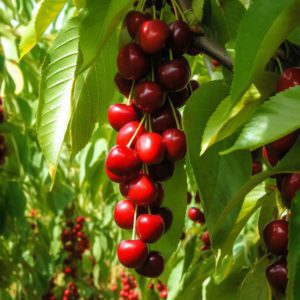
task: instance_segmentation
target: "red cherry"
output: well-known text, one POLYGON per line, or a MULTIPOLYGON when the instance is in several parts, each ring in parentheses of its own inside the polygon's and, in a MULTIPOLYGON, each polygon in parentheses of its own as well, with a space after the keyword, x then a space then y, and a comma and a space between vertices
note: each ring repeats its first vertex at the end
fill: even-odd
POLYGON ((122 196, 127 197, 129 188, 129 181, 125 182, 121 182, 119 185, 119 189, 122 196))
POLYGON ((146 133, 146 130, 144 126, 142 124, 140 127, 140 122, 134 121, 132 121, 123 126, 120 130, 117 135, 116 142, 119 146, 120 145, 126 146, 131 140, 135 133, 135 136, 130 146, 132 148, 134 148, 136 142, 139 137, 140 136, 145 133, 146 133))
POLYGON ((213 66, 216 68, 220 67, 221 66, 220 62, 214 59, 212 59, 212 62, 211 60, 213 66))
POLYGON ((169 37, 169 29, 165 22, 158 20, 150 20, 145 22, 139 27, 139 29, 137 35, 137 39, 138 43, 145 53, 155 53, 163 49, 166 45, 167 41, 169 37))
POLYGON ((129 182, 127 197, 137 205, 142 206, 149 206, 155 203, 156 198, 158 195, 158 190, 157 186, 153 180, 147 175, 142 174, 133 180, 129 182))
POLYGON ((135 209, 135 205, 129 200, 123 200, 119 202, 118 202, 114 210, 114 219, 116 223, 120 228, 125 229, 132 229, 133 227, 135 209))
POLYGON ((181 130, 173 128, 174 129, 169 129, 164 132, 162 136, 162 139, 165 146, 168 159, 169 159, 174 162, 180 160, 181 160, 185 157, 187 149, 186 138, 184 132, 181 130))
POLYGON ((279 260, 267 267, 266 272, 266 276, 269 283, 272 288, 272 290, 279 294, 284 295, 286 290, 288 280, 288 276, 287 263, 285 259, 281 259, 279 260))
POLYGON ((260 173, 262 170, 262 163, 259 161, 253 161, 252 164, 252 175, 254 175, 260 173))
POLYGON ((190 45, 192 40, 192 33, 188 24, 181 20, 177 20, 169 25, 170 35, 170 45, 172 49, 174 55, 180 55, 184 54, 190 45))
POLYGON ((110 179, 112 181, 117 183, 121 183, 129 180, 134 178, 137 174, 137 173, 132 174, 134 175, 128 176, 120 176, 115 174, 111 172, 107 169, 107 166, 105 166, 105 170, 107 175, 110 179))
POLYGON ((160 294, 160 298, 165 299, 167 299, 168 295, 168 290, 167 289, 163 289, 160 293, 159 296, 160 294))
POLYGON ((163 218, 165 226, 165 232, 167 232, 170 227, 171 227, 173 219, 173 215, 170 209, 166 207, 159 207, 161 208, 156 208, 152 210, 153 213, 159 215, 163 218))
POLYGON ((129 268, 136 268, 140 267, 144 263, 147 258, 148 251, 147 246, 143 241, 139 240, 123 240, 118 246, 117 253, 119 261, 126 267, 129 268))
POLYGON ((130 122, 139 120, 139 117, 138 112, 134 105, 129 105, 118 103, 119 104, 114 104, 109 107, 108 112, 108 119, 111 126, 117 131, 118 131, 125 125, 130 122))
POLYGON ((120 73, 117 73, 115 76, 114 80, 116 85, 118 88, 119 92, 127 98, 129 97, 133 81, 132 80, 128 80, 122 77, 120 73))
POLYGON ((157 182, 157 184, 156 182, 158 192, 154 202, 151 204, 151 208, 158 208, 162 205, 164 198, 164 190, 162 184, 161 184, 157 182))
POLYGON ((117 145, 112 148, 109 153, 106 160, 106 166, 109 171, 119 176, 129 176, 135 174, 136 174, 140 171, 142 167, 142 163, 137 154, 135 151, 125 146, 119 145, 117 145))
POLYGON ((138 45, 131 43, 120 49, 117 60, 118 68, 121 75, 127 79, 132 80, 136 80, 144 78, 150 71, 150 63, 148 57, 143 52, 138 45))
POLYGON ((298 85, 300 85, 300 68, 298 67, 294 67, 292 68, 286 69, 280 77, 277 84, 277 92, 280 92, 285 90, 291 87, 298 85))
POLYGON ((150 251, 146 260, 142 266, 136 269, 136 272, 141 275, 147 277, 153 278, 158 277, 163 273, 164 269, 164 260, 160 253, 156 251, 150 251))
POLYGON ((173 176, 175 170, 175 166, 174 163, 168 160, 163 160, 160 164, 152 165, 149 166, 149 173, 151 177, 152 178, 156 181, 165 181, 169 179, 173 176))
POLYGON ((268 148, 272 150, 270 151, 278 152, 279 155, 283 155, 287 153, 292 147, 296 141, 298 136, 299 131, 295 131, 267 145, 268 148))
POLYGON ((206 231, 201 235, 201 239, 203 243, 207 246, 210 246, 211 244, 210 237, 208 231, 206 231))
POLYGON ((85 222, 85 217, 83 216, 78 216, 76 219, 76 223, 81 223, 81 224, 85 222))
POLYGON ((296 193, 300 188, 300 174, 296 173, 292 173, 294 174, 289 174, 284 180, 282 184, 283 186, 283 194, 287 205, 290 206, 292 199, 295 197, 296 193))
POLYGON ((168 62, 162 63, 158 68, 157 73, 157 77, 158 81, 166 90, 171 91, 175 91, 183 89, 186 87, 189 81, 190 77, 190 68, 188 62, 183 58, 178 58, 168 62))
POLYGON ((179 108, 183 106, 184 106, 188 99, 190 95, 189 87, 187 87, 183 89, 183 90, 175 92, 168 93, 168 96, 169 98, 172 102, 174 106, 174 107, 179 108))
POLYGON ((150 113, 154 111, 160 107, 164 105, 165 97, 164 92, 161 86, 155 82, 148 81, 144 81, 137 84, 135 88, 135 97, 134 101, 137 107, 144 112, 148 112, 150 113))
POLYGON ((147 133, 145 133, 141 135, 138 139, 136 143, 135 149, 143 163, 150 165, 151 164, 157 164, 161 162, 163 160, 165 152, 165 147, 163 143, 162 138, 159 134, 151 132, 147 133))
POLYGON ((272 166, 274 166, 278 163, 279 159, 279 155, 275 152, 270 149, 269 149, 265 146, 264 146, 262 151, 264 159, 272 166))
POLYGON ((132 38, 135 38, 137 34, 139 28, 142 23, 146 21, 151 19, 151 15, 149 14, 144 14, 140 12, 136 11, 131 11, 127 14, 125 22, 128 32, 132 38))
POLYGON ((205 222, 205 217, 202 211, 199 210, 201 209, 194 207, 193 207, 188 210, 188 215, 189 219, 195 222, 200 222, 198 223, 204 224, 205 222))
POLYGON ((276 255, 286 255, 288 250, 288 222, 284 220, 274 220, 267 224, 264 229, 263 234, 264 240, 269 251, 276 255))
POLYGON ((137 233, 140 239, 147 243, 153 243, 160 239, 162 235, 163 235, 165 231, 165 227, 164 222, 162 217, 158 215, 144 214, 143 214, 138 217, 136 227, 137 233))

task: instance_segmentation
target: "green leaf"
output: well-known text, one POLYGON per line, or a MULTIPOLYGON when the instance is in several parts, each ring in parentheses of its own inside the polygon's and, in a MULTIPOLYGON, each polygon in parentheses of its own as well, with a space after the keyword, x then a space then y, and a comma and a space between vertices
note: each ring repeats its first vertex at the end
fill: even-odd
POLYGON ((298 25, 291 33, 288 37, 288 40, 293 43, 299 46, 300 46, 300 25, 298 25))
POLYGON ((15 182, 9 182, 7 188, 6 194, 5 197, 5 201, 6 211, 12 216, 16 218, 20 218, 24 217, 24 214, 26 206, 26 199, 24 194, 19 184, 15 182))
POLYGON ((119 97, 113 97, 116 91, 113 79, 116 72, 115 60, 117 55, 117 42, 115 36, 113 36, 101 53, 94 64, 90 68, 86 76, 82 75, 79 76, 77 81, 84 81, 82 82, 76 82, 76 86, 79 85, 81 87, 75 88, 74 97, 78 99, 74 113, 71 122, 71 135, 72 151, 74 155, 85 146, 89 140, 95 128, 96 122, 100 122, 100 126, 107 121, 107 110, 111 102, 116 101, 119 97))
POLYGON ((296 86, 277 94, 268 101, 267 101, 260 106, 249 121, 244 126, 240 135, 231 148, 224 152, 225 154, 240 149, 248 149, 252 150, 269 143, 270 142, 278 139, 299 128, 300 124, 299 114, 300 110, 300 86, 296 86))
POLYGON ((300 290, 298 284, 300 281, 300 242, 299 238, 300 222, 300 193, 298 192, 296 196, 292 202, 291 213, 291 217, 289 220, 289 234, 288 255, 287 259, 288 263, 288 280, 287 295, 287 299, 295 300, 300 298, 300 290))
POLYGON ((52 179, 52 184, 54 183, 55 175, 61 149, 69 122, 71 110, 71 98, 78 52, 78 32, 79 18, 72 18, 60 32, 48 53, 43 64, 42 71, 42 75, 40 87, 40 94, 37 118, 37 129, 39 142, 48 165, 52 179))
POLYGON ((39 3, 36 12, 32 19, 25 29, 25 31, 22 35, 19 48, 20 48, 20 59, 31 50, 36 44, 42 35, 57 16, 64 6, 67 0, 44 0, 39 3))
POLYGON ((270 260, 266 257, 264 257, 254 265, 252 269, 248 272, 241 285, 239 290, 239 294, 238 299, 242 300, 251 299, 255 299, 272 300, 272 294, 267 281, 265 274, 265 270, 270 264, 270 260))
POLYGON ((80 34, 80 40, 79 45, 82 56, 82 63, 80 69, 81 72, 91 65, 100 53, 121 21, 124 14, 134 2, 133 0, 100 0, 102 1, 87 0, 87 14, 81 23, 80 34))
POLYGON ((201 21, 203 16, 203 12, 204 0, 193 0, 192 3, 192 5, 193 11, 198 21, 201 21))

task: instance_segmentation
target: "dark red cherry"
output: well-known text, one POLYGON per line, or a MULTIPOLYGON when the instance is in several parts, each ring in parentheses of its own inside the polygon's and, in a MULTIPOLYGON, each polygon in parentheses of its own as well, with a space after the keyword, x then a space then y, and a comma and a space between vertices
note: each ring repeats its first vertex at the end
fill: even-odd
POLYGON ((265 146, 264 145, 262 152, 264 159, 270 164, 268 165, 275 166, 277 164, 280 158, 278 154, 265 146))
POLYGON ((129 200, 123 200, 119 202, 118 202, 114 210, 114 219, 116 223, 120 228, 125 229, 132 229, 133 227, 135 209, 135 205, 129 200))
POLYGON ((191 86, 193 92, 199 88, 200 86, 199 82, 195 80, 191 80, 190 82, 190 86, 191 86))
POLYGON ((119 92, 127 98, 129 97, 133 81, 132 80, 128 80, 122 77, 120 73, 117 73, 115 76, 114 80, 116 85, 118 88, 119 92))
POLYGON ((141 206, 148 206, 152 205, 155 201, 155 200, 158 195, 158 190, 157 186, 153 180, 147 175, 142 174, 138 176, 133 180, 129 182, 127 197, 135 204, 141 206))
POLYGON ((121 75, 125 78, 131 80, 136 80, 141 79, 148 75, 150 71, 150 63, 148 58, 138 45, 131 43, 120 49, 117 60, 118 69, 121 75))
POLYGON ((164 260, 160 253, 156 251, 150 251, 146 260, 142 266, 136 269, 136 272, 141 275, 146 277, 153 278, 159 277, 163 272, 164 270, 164 260))
POLYGON ((261 161, 254 160, 252 163, 252 175, 254 175, 260 173, 262 170, 262 165, 261 161))
POLYGON ((144 81, 137 84, 135 88, 135 95, 134 102, 137 107, 144 112, 149 113, 150 113, 163 106, 165 99, 165 95, 163 90, 161 86, 155 82, 148 81, 144 81))
POLYGON ((130 122, 139 120, 139 117, 138 112, 134 105, 130 104, 130 105, 119 103, 118 104, 114 104, 109 107, 108 112, 108 119, 111 126, 117 131, 118 131, 125 125, 130 122))
POLYGON ((298 173, 295 173, 287 175, 282 184, 283 188, 283 193, 284 199, 287 205, 290 206, 292 200, 295 196, 297 192, 300 188, 300 174, 298 173))
POLYGON ((169 25, 170 35, 170 45, 174 55, 180 55, 184 54, 189 47, 191 43, 192 39, 192 33, 188 24, 181 20, 177 20, 169 25))
POLYGON ((128 181, 122 182, 119 184, 119 188, 121 195, 127 198, 129 188, 129 184, 130 180, 128 181))
POLYGON ((300 68, 298 67, 294 67, 292 68, 286 69, 280 77, 277 84, 277 92, 279 92, 284 91, 284 90, 297 85, 300 85, 300 68))
POLYGON ((157 182, 156 185, 157 185, 157 189, 158 191, 157 196, 154 202, 151 204, 151 208, 157 208, 161 207, 162 204, 164 199, 164 191, 163 187, 161 183, 157 182))
POLYGON ((165 47, 169 37, 169 29, 165 22, 164 22, 160 20, 151 20, 144 22, 139 28, 137 35, 137 39, 138 43, 145 53, 154 53, 158 52, 164 48, 165 47))
POLYGON ((135 38, 137 34, 139 28, 142 23, 146 21, 151 19, 151 15, 149 14, 144 14, 140 12, 136 11, 130 11, 127 15, 125 21, 128 32, 132 38, 135 38))
POLYGON ((125 146, 119 145, 117 145, 112 148, 109 153, 106 160, 106 166, 109 171, 119 176, 130 176, 137 173, 141 170, 142 164, 142 163, 137 154, 135 151, 125 146))
POLYGON ((161 162, 161 163, 154 165, 149 166, 149 173, 152 178, 156 181, 165 181, 169 179, 173 176, 175 170, 175 166, 174 163, 166 159, 161 162))
POLYGON ((157 164, 161 162, 163 160, 165 152, 165 147, 163 143, 161 135, 158 134, 153 132, 149 132, 143 134, 138 137, 135 148, 140 158, 143 162, 144 163, 149 165, 153 164, 157 164))
POLYGON ((0 110, 0 123, 3 123, 5 119, 3 107, 1 105, 0 110))
POLYGON ((140 240, 123 240, 118 246, 117 253, 119 261, 126 267, 129 268, 137 268, 141 266, 146 261, 148 253, 147 244, 140 240))
POLYGON ((208 231, 206 231, 201 235, 201 239, 203 243, 207 246, 210 246, 211 244, 210 237, 208 231))
POLYGON ((162 217, 158 215, 144 214, 142 214, 137 218, 136 225, 137 234, 141 240, 142 240, 147 243, 153 243, 160 239, 163 234, 164 234, 165 230, 165 225, 162 217))
POLYGON ((188 62, 183 58, 178 58, 169 62, 165 62, 160 65, 157 70, 157 79, 158 81, 166 90, 171 91, 175 91, 183 89, 186 87, 189 81, 190 77, 190 68, 188 62))
POLYGON ((200 209, 195 207, 190 207, 188 211, 188 215, 189 219, 195 222, 200 222, 198 223, 204 224, 205 222, 205 217, 203 213, 200 209))
POLYGON ((273 291, 282 295, 284 295, 286 290, 288 279, 288 275, 287 264, 286 260, 283 258, 274 263, 267 267, 266 272, 266 276, 269 283, 273 291))
POLYGON ((110 179, 111 180, 114 182, 119 183, 125 182, 129 180, 134 178, 137 174, 137 173, 134 174, 130 176, 121 176, 117 175, 112 172, 110 172, 107 168, 107 166, 105 166, 105 170, 107 175, 110 179))
POLYGON ((166 149, 166 152, 168 159, 174 162, 177 161, 182 160, 185 156, 187 150, 186 137, 183 131, 175 128, 171 129, 169 129, 164 132, 162 136, 162 139, 166 149))
MULTIPOLYGON (((162 133, 166 130, 172 128, 176 128, 176 123, 172 110, 168 105, 164 105, 164 106, 152 114, 151 113, 152 121, 152 129, 153 131, 158 133, 162 133)), ((180 112, 176 109, 175 108, 175 112, 180 125, 181 123, 181 117, 180 112)))
POLYGON ((270 252, 276 255, 286 255, 288 250, 288 222, 284 220, 274 220, 267 224, 264 229, 263 234, 264 240, 267 247, 270 252))
POLYGON ((135 145, 137 140, 142 134, 146 133, 146 129, 142 124, 140 127, 140 122, 134 121, 132 121, 123 126, 118 133, 116 138, 116 142, 118 145, 122 145, 124 146, 128 145, 132 138, 133 138, 132 142, 131 143, 130 147, 134 148, 135 145), (135 135, 134 139, 133 137, 135 135))
POLYGON ((211 62, 214 67, 217 68, 221 66, 220 62, 214 59, 213 58, 211 62))
POLYGON ((189 87, 187 87, 180 91, 167 93, 169 98, 172 102, 174 106, 174 107, 179 108, 183 106, 184 106, 188 99, 190 95, 189 87))
POLYGON ((190 56, 196 56, 202 53, 202 50, 198 48, 194 47, 196 46, 190 45, 187 50, 186 53, 190 56))
POLYGON ((159 215, 163 218, 165 226, 165 233, 171 227, 173 219, 173 215, 170 209, 166 207, 159 207, 161 208, 156 208, 152 209, 153 214, 159 215))
POLYGON ((200 193, 198 190, 195 195, 195 201, 196 203, 200 203, 201 202, 201 198, 200 193))
POLYGON ((192 199, 192 195, 191 192, 187 192, 187 204, 190 204, 192 199))
POLYGON ((292 147, 296 141, 299 133, 298 131, 295 131, 267 145, 267 147, 273 151, 278 153, 279 155, 283 155, 289 151, 292 147))

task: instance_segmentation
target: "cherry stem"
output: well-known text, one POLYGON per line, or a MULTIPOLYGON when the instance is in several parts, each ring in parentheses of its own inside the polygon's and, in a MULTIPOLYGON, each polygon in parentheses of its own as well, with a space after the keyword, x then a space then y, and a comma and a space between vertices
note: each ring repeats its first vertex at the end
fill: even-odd
POLYGON ((180 129, 180 125, 178 120, 176 112, 173 104, 169 97, 168 96, 169 103, 171 107, 174 118, 176 123, 177 129, 180 129))
POLYGON ((129 105, 131 100, 134 88, 135 84, 135 81, 133 80, 131 87, 131 89, 129 95, 127 99, 127 105, 129 105))
POLYGON ((169 50, 169 55, 170 61, 173 60, 173 53, 171 47, 169 50))
MULTIPOLYGON (((187 20, 184 13, 183 12, 180 6, 177 2, 176 0, 172 0, 172 2, 174 2, 178 12, 179 12, 180 15, 183 21, 187 22, 187 20)), ((178 21, 178 16, 177 19, 178 21)))
POLYGON ((277 56, 275 59, 277 63, 280 73, 281 74, 283 74, 283 69, 282 64, 279 58, 277 56))
POLYGON ((127 145, 127 147, 130 147, 133 141, 137 135, 137 134, 139 130, 143 124, 145 120, 146 116, 146 115, 145 113, 141 121, 140 122, 140 123, 135 132, 130 140, 127 145))
POLYGON ((153 17, 154 21, 156 18, 156 9, 155 5, 152 5, 152 9, 153 17))
POLYGON ((148 129, 151 133, 152 131, 151 117, 149 113, 148 116, 148 125, 149 127, 148 129))
POLYGON ((136 204, 135 208, 134 217, 133 229, 132 236, 132 240, 135 240, 136 236, 136 223, 137 215, 138 207, 136 204))
POLYGON ((148 214, 151 214, 151 210, 149 205, 147 208, 148 214))
POLYGON ((139 1, 139 2, 137 10, 139 11, 143 11, 146 0, 143 0, 139 1))
POLYGON ((177 21, 179 19, 178 16, 177 8, 176 3, 176 1, 172 0, 171 1, 174 11, 176 19, 177 21))

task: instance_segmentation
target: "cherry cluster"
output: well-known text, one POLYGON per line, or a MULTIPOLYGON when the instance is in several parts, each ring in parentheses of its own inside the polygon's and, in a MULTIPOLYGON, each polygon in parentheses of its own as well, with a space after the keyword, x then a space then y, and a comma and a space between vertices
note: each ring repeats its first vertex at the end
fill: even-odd
MULTIPOLYGON (((168 289, 167 285, 164 285, 159 279, 156 284, 156 289, 159 294, 159 297, 162 299, 167 299, 168 295, 168 289)), ((148 288, 148 289, 153 290, 154 290, 155 287, 153 283, 149 283, 148 288)))
POLYGON ((164 269, 164 258, 156 251, 148 251, 147 244, 157 242, 170 226, 172 221, 172 212, 167 208, 162 206, 164 195, 163 182, 171 178, 175 170, 175 163, 185 157, 187 148, 185 135, 181 128, 181 116, 178 109, 184 105, 193 91, 198 87, 198 82, 190 81, 191 73, 189 63, 183 56, 191 43, 192 35, 190 28, 184 21, 178 20, 168 25, 163 21, 156 18, 160 5, 153 8, 153 16, 146 12, 130 11, 125 18, 125 25, 132 40, 120 49, 117 60, 118 73, 115 77, 115 82, 119 90, 127 99, 127 103, 120 103, 111 105, 108 111, 108 119, 110 124, 117 132, 116 145, 110 151, 107 157, 105 166, 108 177, 113 181, 119 183, 121 193, 125 198, 116 205, 114 212, 114 219, 119 228, 133 230, 132 240, 124 240, 119 244, 117 252, 119 260, 126 267, 136 269, 137 273, 147 277, 159 277, 164 269))
MULTIPOLYGON (((7 153, 7 150, 5 142, 5 136, 1 134, 0 135, 0 166, 5 164, 5 157, 7 153)), ((0 124, 4 122, 5 120, 3 104, 3 101, 1 97, 0 98, 0 124)))

